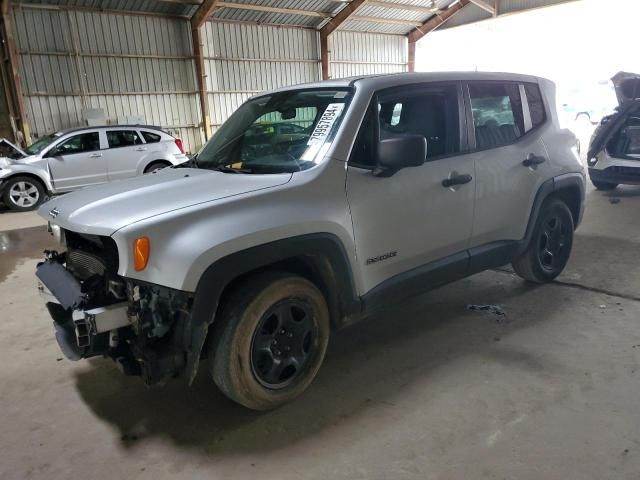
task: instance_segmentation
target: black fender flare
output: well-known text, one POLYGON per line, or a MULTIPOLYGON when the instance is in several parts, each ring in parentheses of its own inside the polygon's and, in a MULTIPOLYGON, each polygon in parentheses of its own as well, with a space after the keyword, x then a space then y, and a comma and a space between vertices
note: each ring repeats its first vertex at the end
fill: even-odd
POLYGON ((576 220, 575 227, 577 228, 581 221, 584 208, 585 192, 585 177, 580 173, 570 173, 551 178, 542 183, 537 192, 533 203, 524 237, 519 243, 516 253, 516 257, 524 253, 531 240, 537 219, 543 202, 550 196, 567 189, 578 189, 580 197, 580 205, 578 218, 576 220))
POLYGON ((279 262, 298 257, 320 257, 329 262, 340 312, 343 316, 361 311, 362 306, 356 290, 348 255, 341 241, 335 235, 328 233, 316 233, 292 237, 256 246, 231 254, 216 261, 205 270, 198 283, 191 312, 190 330, 187 334, 190 341, 187 345, 187 360, 186 375, 190 384, 195 379, 201 354, 210 325, 214 322, 224 289, 235 279, 250 272, 279 262))

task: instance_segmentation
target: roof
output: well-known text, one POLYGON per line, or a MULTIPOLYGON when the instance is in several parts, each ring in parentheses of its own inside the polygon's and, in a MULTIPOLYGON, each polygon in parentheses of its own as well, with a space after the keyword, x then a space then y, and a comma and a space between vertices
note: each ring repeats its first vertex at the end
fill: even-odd
POLYGON ((129 128, 136 129, 142 129, 153 130, 158 131, 164 133, 168 133, 161 127, 149 125, 137 124, 110 124, 108 125, 100 125, 90 126, 74 127, 57 131, 53 133, 53 135, 60 136, 65 135, 71 133, 84 131, 88 130, 105 129, 129 128))
MULTIPOLYGON (((350 0, 219 0, 208 20, 228 21, 300 27, 319 29, 326 25, 333 17, 348 6, 350 0)), ((365 0, 339 28, 344 30, 405 35, 462 0, 365 0)), ((204 0, 14 0, 13 5, 17 8, 44 8, 89 9, 100 11, 116 11, 192 18, 204 0)), ((577 0, 465 0, 471 2, 462 8, 455 17, 447 21, 441 28, 476 22, 500 14, 510 13, 577 0), (489 13, 495 6, 494 13, 489 13)))
POLYGON ((259 94, 259 96, 295 89, 332 88, 342 88, 354 86, 360 89, 376 90, 398 86, 432 82, 447 82, 479 80, 484 81, 513 81, 533 83, 538 83, 549 80, 530 75, 502 72, 459 72, 409 72, 377 75, 372 75, 352 77, 300 84, 281 88, 259 94))

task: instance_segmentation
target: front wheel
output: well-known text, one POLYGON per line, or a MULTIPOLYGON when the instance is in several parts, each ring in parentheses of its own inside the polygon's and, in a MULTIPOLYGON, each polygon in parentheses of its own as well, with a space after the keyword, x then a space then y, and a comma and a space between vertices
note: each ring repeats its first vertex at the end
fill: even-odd
POLYGON ((512 263, 515 272, 521 277, 530 282, 543 283, 551 281, 557 277, 565 267, 570 256, 572 246, 574 227, 574 221, 570 210, 562 200, 554 198, 549 198, 543 204, 535 225, 533 235, 526 251, 512 263))
POLYGON ((281 273, 267 273, 250 278, 237 288, 222 308, 209 342, 210 371, 217 386, 231 399, 251 409, 258 410, 267 410, 275 408, 298 397, 312 382, 324 358, 329 338, 330 326, 328 307, 322 293, 313 283, 299 276, 281 273))
POLYGON ((19 176, 8 179, 5 186, 3 196, 3 201, 8 208, 15 211, 26 211, 33 210, 45 200, 45 190, 43 184, 31 177, 19 176))

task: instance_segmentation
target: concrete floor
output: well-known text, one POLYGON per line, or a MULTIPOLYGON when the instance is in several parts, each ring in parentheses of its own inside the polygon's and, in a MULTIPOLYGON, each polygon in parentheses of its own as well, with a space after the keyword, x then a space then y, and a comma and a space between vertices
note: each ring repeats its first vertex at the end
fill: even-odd
MULTIPOLYGON (((54 340, 52 325, 35 293, 34 265, 49 240, 43 227, 0 232, 0 479, 45 478, 227 479, 232 478, 291 479, 305 478, 348 479, 640 479, 640 254, 640 187, 623 187, 609 194, 589 191, 586 218, 577 235, 571 262, 559 282, 534 288, 507 271, 486 272, 432 292, 403 307, 394 309, 335 335, 317 380, 299 400, 272 413, 252 413, 225 399, 202 373, 191 389, 177 382, 162 388, 146 389, 137 378, 124 378, 109 361, 97 359, 75 363, 63 359, 54 340), (506 313, 505 317, 465 310, 468 303, 499 304, 506 313)), ((23 222, 14 214, 1 214, 0 229, 23 222)))

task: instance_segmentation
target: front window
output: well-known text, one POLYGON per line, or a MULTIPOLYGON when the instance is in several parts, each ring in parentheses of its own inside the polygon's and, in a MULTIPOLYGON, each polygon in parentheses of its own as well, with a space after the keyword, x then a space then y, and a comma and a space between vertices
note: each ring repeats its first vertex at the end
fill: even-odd
POLYGON ((56 147, 55 152, 55 156, 60 156, 84 153, 95 151, 100 149, 99 138, 98 132, 90 132, 92 133, 87 133, 76 135, 63 142, 63 143, 56 147))
POLYGON ((317 164, 323 157, 332 140, 343 117, 350 97, 350 89, 320 89, 287 91, 250 100, 241 106, 219 129, 194 160, 196 167, 227 172, 261 174, 289 173, 305 170, 317 164))
POLYGON ((25 149, 25 152, 29 155, 35 155, 41 152, 50 145, 58 139, 62 134, 58 132, 42 137, 25 149))

